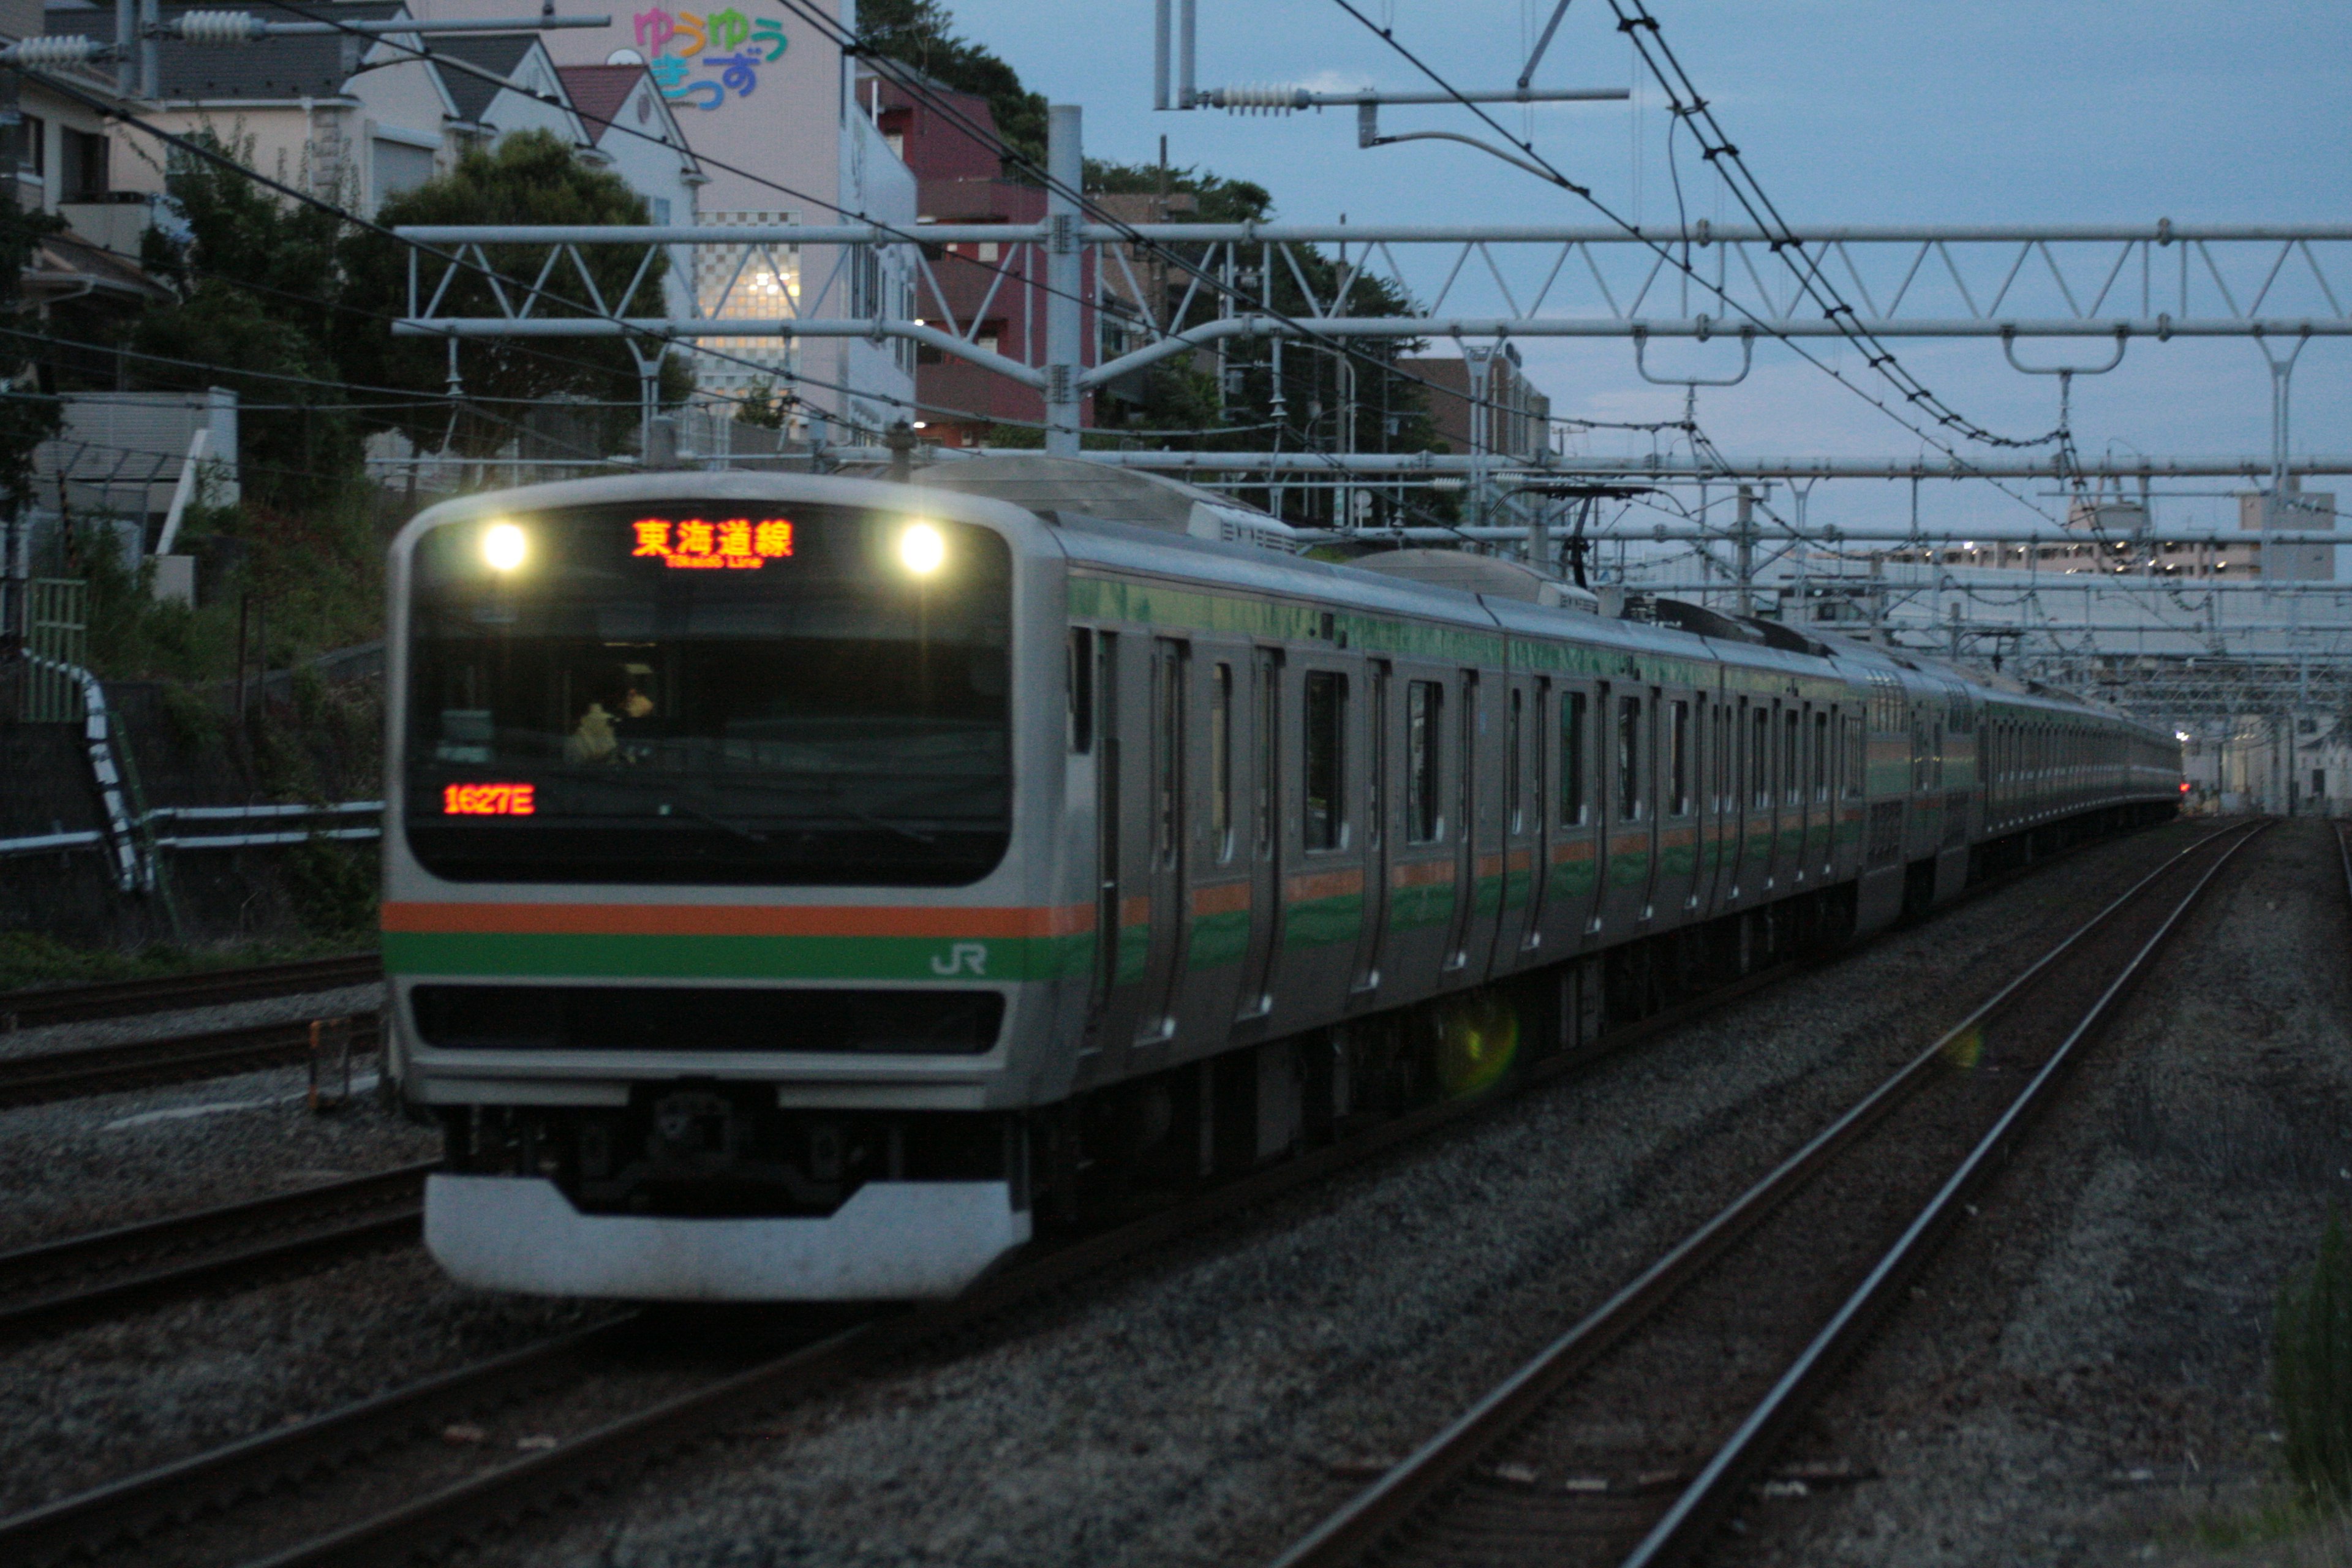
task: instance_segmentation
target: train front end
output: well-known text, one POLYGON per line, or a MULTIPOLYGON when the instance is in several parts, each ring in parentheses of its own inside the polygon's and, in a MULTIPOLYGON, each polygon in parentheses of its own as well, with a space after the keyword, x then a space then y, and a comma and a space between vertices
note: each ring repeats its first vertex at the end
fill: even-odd
POLYGON ((1024 607, 1059 602, 1059 556, 1036 518, 1013 508, 866 481, 749 475, 668 475, 546 486, 450 502, 417 518, 394 546, 383 923, 390 1072, 406 1100, 444 1124, 448 1163, 427 1185, 426 1244, 452 1277, 496 1290, 647 1300, 858 1300, 951 1294, 1029 1236, 1023 1107, 1050 1072, 1058 981, 1087 914, 1055 887, 1051 789, 1015 790, 1060 763, 1059 639, 1018 635, 1024 607), (1022 690, 1055 693, 1049 735, 1017 699, 1022 690))

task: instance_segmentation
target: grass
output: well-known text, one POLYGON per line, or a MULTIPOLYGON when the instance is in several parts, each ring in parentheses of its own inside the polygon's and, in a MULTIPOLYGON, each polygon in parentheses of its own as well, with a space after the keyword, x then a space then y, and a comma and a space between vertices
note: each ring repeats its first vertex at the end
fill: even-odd
POLYGON ((152 978, 220 969, 335 955, 362 950, 373 943, 352 933, 274 942, 247 941, 194 946, 154 944, 134 950, 79 948, 31 931, 0 931, 0 991, 41 985, 86 984, 119 980, 152 978))

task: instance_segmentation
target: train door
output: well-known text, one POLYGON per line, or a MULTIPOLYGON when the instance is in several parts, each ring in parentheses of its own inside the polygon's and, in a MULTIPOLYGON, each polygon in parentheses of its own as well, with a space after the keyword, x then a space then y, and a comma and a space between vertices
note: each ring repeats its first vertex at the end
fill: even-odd
POLYGON ((1254 652, 1249 670, 1247 733, 1250 816, 1247 826, 1251 920, 1236 1013, 1237 1023, 1259 1020, 1271 1013, 1282 913, 1282 786, 1280 730, 1283 655, 1281 649, 1260 647, 1254 652))
POLYGON ((1598 813, 1594 798, 1593 732, 1595 726, 1595 695, 1590 689, 1568 688, 1556 695, 1549 886, 1546 905, 1557 929, 1569 936, 1565 950, 1571 951, 1577 939, 1593 936, 1600 929, 1598 813))
POLYGON ((1105 1045, 1122 1047, 1136 1038, 1146 989, 1153 919, 1148 812, 1138 807, 1150 798, 1150 658, 1127 657, 1137 640, 1104 631, 1097 635, 1097 900, 1093 1036, 1105 1045))
POLYGON ((1697 795, 1701 786, 1699 741, 1704 717, 1692 693, 1653 689, 1657 773, 1655 788, 1657 855, 1649 900, 1654 910, 1667 921, 1682 921, 1694 905, 1700 866, 1700 819, 1697 795))
POLYGON ((1732 879, 1726 858, 1735 847, 1736 816, 1730 798, 1733 741, 1732 712, 1729 701, 1719 692, 1706 695, 1701 705, 1706 722, 1704 752, 1703 833, 1698 886, 1695 893, 1701 910, 1710 913, 1721 907, 1732 879))
POLYGON ((1457 733, 1454 746, 1456 845, 1454 893, 1443 969, 1449 974, 1467 965, 1470 936, 1478 899, 1477 801, 1480 681, 1476 670, 1462 670, 1458 676, 1457 733))
POLYGON ((1138 1048, 1162 1046, 1175 1034, 1174 1001, 1187 925, 1185 871, 1191 774, 1187 729, 1192 667, 1190 645, 1178 639, 1154 638, 1150 655, 1148 843, 1142 889, 1149 911, 1139 1008, 1133 1040, 1138 1048))
POLYGON ((1648 798, 1654 769, 1648 755, 1651 743, 1641 688, 1622 685, 1612 689, 1604 743, 1608 763, 1605 784, 1609 807, 1605 913, 1608 928, 1622 934, 1632 932, 1651 912, 1651 893, 1655 858, 1654 816, 1648 798))
POLYGON ((1527 903, 1519 938, 1520 952, 1531 953, 1541 947, 1549 904, 1549 849, 1555 838, 1550 784, 1551 764, 1557 749, 1551 744, 1550 728, 1555 715, 1552 681, 1545 678, 1528 683, 1524 737, 1527 781, 1522 805, 1525 820, 1521 867, 1515 867, 1512 873, 1525 889, 1527 903))
POLYGON ((1363 914, 1354 972, 1349 990, 1351 1000, 1376 994, 1381 982, 1381 965, 1387 932, 1391 882, 1391 760, 1394 752, 1391 707, 1392 667, 1387 660, 1373 660, 1367 669, 1363 759, 1363 914))
POLYGON ((1532 925, 1534 847, 1538 836, 1530 782, 1535 751, 1533 730, 1539 711, 1534 705, 1537 684, 1531 677, 1507 673, 1502 682, 1499 706, 1501 729, 1497 837, 1500 842, 1500 878, 1495 891, 1495 920, 1491 962, 1494 973, 1507 973, 1516 967, 1532 925))

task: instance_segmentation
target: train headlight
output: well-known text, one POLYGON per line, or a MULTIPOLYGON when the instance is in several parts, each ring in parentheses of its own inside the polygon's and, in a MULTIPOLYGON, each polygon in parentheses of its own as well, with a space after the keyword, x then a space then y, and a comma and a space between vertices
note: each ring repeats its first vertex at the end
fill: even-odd
POLYGON ((528 555, 529 541, 523 530, 514 523, 501 521, 491 525, 483 534, 482 548, 485 560, 494 571, 509 574, 520 566, 528 555))
POLYGON ((946 557, 946 541, 940 530, 929 522, 916 522, 908 526, 899 535, 898 550, 901 564, 917 576, 929 576, 940 567, 946 557))

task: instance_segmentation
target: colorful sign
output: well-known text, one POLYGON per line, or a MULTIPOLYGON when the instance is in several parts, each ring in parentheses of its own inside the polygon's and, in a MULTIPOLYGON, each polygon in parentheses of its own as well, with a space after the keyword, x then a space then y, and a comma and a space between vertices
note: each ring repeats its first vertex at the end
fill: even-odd
POLYGON ((769 560, 793 554, 793 524, 785 519, 646 519, 635 520, 633 557, 659 558, 671 569, 762 569, 769 560))
POLYGON ((748 99, 757 90, 759 68, 778 61, 790 47, 780 22, 772 19, 751 20, 732 7, 703 15, 684 11, 673 14, 659 7, 634 14, 635 38, 664 98, 676 106, 711 111, 721 108, 730 92, 738 99, 748 99), (694 65, 719 73, 716 79, 695 75, 694 65))
POLYGON ((450 816, 530 816, 535 814, 535 784, 451 784, 444 788, 444 814, 450 816))

